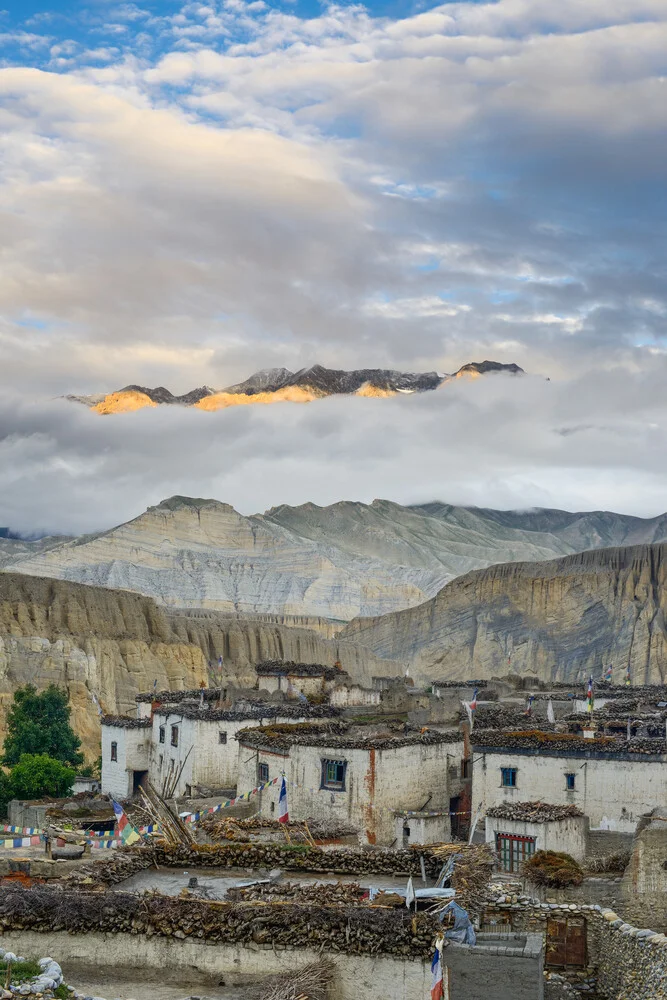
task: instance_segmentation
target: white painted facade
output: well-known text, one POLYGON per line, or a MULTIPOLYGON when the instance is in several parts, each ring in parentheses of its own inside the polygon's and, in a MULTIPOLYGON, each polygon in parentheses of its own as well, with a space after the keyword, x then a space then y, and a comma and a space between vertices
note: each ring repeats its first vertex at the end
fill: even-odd
POLYGON ((397 814, 395 820, 395 827, 396 847, 408 847, 418 844, 446 843, 451 841, 451 821, 448 809, 441 812, 429 813, 397 814))
POLYGON ((150 726, 135 727, 129 726, 107 725, 103 723, 101 729, 102 762, 101 775, 101 791, 117 800, 122 801, 132 796, 135 790, 135 783, 143 773, 148 771, 151 733, 150 726))
POLYGON ((331 705, 340 708, 364 706, 378 706, 381 701, 381 691, 364 688, 358 685, 344 685, 335 688, 330 692, 329 701, 331 705))
POLYGON ((239 746, 235 735, 243 729, 275 722, 296 722, 305 720, 279 717, 259 719, 255 716, 242 718, 199 718, 175 708, 168 713, 157 711, 153 718, 149 772, 151 783, 161 792, 168 777, 174 774, 184 765, 174 793, 175 797, 190 796, 201 790, 239 789, 244 791, 254 787, 256 782, 247 787, 239 778, 239 746), (177 745, 173 743, 175 729, 177 745))
MULTIPOLYGON (((574 711, 578 714, 584 714, 588 713, 588 699, 575 699, 574 704, 574 711)), ((601 697, 600 698, 594 697, 594 709, 597 710, 601 709, 609 702, 614 700, 612 699, 601 697)))
MULTIPOLYGON (((284 771, 288 784, 288 807, 291 820, 339 820, 359 829, 362 842, 390 846, 396 838, 395 813, 397 809, 420 810, 430 796, 429 809, 446 811, 449 807, 449 763, 463 759, 463 742, 415 743, 393 749, 375 749, 293 744, 288 752, 277 752, 239 742, 239 787, 253 788, 261 781, 272 780, 284 771), (346 770, 342 788, 327 787, 323 782, 323 761, 340 762, 346 770)), ((257 796, 259 815, 277 819, 280 782, 257 796)))
POLYGON ((634 832, 639 818, 667 801, 667 754, 657 759, 640 754, 624 755, 592 751, 587 755, 568 756, 564 754, 523 752, 495 747, 491 751, 473 746, 472 816, 481 805, 481 816, 485 816, 488 809, 506 802, 542 801, 554 804, 574 804, 589 818, 591 827, 627 833, 634 832), (501 768, 516 768, 516 787, 507 787, 502 784, 501 768), (574 789, 567 789, 566 774, 574 774, 574 789))
POLYGON ((587 851, 587 817, 568 817, 564 819, 539 823, 527 821, 512 820, 486 815, 486 841, 495 853, 497 834, 530 838, 535 841, 535 851, 547 850, 567 853, 577 861, 583 861, 587 851))
POLYGON ((323 675, 315 676, 308 675, 302 676, 295 674, 284 675, 264 674, 258 673, 258 689, 271 693, 282 692, 289 696, 297 696, 302 693, 306 697, 323 695, 329 692, 333 687, 335 681, 327 681, 323 675))

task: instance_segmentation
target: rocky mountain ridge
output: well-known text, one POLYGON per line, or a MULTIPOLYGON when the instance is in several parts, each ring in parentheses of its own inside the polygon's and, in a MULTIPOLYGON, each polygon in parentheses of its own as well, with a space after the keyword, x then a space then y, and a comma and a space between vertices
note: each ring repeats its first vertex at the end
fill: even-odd
POLYGON ((612 665, 614 682, 624 683, 628 669, 632 684, 664 683, 667 676, 667 543, 587 551, 547 562, 502 564, 464 575, 444 587, 434 598, 417 607, 375 618, 355 619, 340 634, 341 638, 368 646, 376 655, 409 663, 412 676, 431 679, 485 678, 511 673, 530 674, 547 681, 584 682, 591 674, 599 680, 607 666, 612 665))
POLYGON ((311 503, 295 507, 282 505, 248 518, 218 500, 172 497, 120 526, 34 551, 18 545, 13 557, 7 549, 1 557, 7 570, 139 592, 173 608, 201 608, 230 613, 279 616, 281 624, 299 624, 299 619, 320 620, 316 628, 323 635, 332 635, 332 618, 339 626, 353 618, 375 616, 418 605, 437 594, 446 583, 469 571, 508 561, 539 561, 605 545, 644 544, 667 539, 667 514, 649 520, 605 512, 573 513, 547 510, 518 512, 459 507, 438 502, 408 508, 382 499, 366 504, 346 500, 323 508, 311 503))
POLYGON ((514 375, 523 374, 523 370, 515 363, 507 364, 493 361, 469 362, 451 375, 434 372, 420 373, 405 373, 393 370, 367 369, 350 371, 330 369, 317 365, 294 372, 284 368, 261 369, 242 382, 220 389, 203 386, 177 396, 163 386, 153 388, 132 384, 112 392, 85 396, 69 395, 67 399, 85 404, 97 413, 106 415, 162 405, 177 405, 194 407, 210 411, 238 405, 286 401, 307 402, 335 395, 392 396, 400 393, 409 394, 434 390, 452 379, 502 373, 514 375))

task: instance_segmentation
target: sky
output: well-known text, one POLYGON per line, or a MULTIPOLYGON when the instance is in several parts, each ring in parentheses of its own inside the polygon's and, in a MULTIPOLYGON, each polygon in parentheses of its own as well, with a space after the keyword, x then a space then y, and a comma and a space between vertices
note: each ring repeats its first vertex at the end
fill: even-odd
POLYGON ((667 509, 666 294, 667 8, 663 0, 520 0, 437 5, 386 0, 367 6, 260 0, 149 0, 143 3, 0 0, 0 523, 21 531, 92 531, 118 523, 174 492, 225 499, 248 514, 278 503, 385 497, 405 503, 433 499, 505 507, 607 508, 648 516, 667 509), (163 408, 101 419, 63 394, 108 392, 134 382, 183 392, 203 384, 221 388, 269 366, 375 367, 446 372, 483 358, 520 364, 528 377, 478 380, 418 397, 284 404, 208 414, 163 408))

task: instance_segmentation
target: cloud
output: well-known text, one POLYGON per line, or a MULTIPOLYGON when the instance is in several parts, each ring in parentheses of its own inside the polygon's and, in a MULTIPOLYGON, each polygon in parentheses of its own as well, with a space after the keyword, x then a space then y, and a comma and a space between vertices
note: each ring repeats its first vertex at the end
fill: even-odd
POLYGON ((434 392, 386 399, 331 398, 306 407, 287 403, 266 407, 241 407, 214 413, 164 407, 106 418, 64 401, 29 403, 21 396, 3 397, 0 409, 0 522, 19 530, 74 532, 103 529, 140 513, 145 507, 173 494, 216 497, 249 514, 280 503, 331 503, 345 498, 367 501, 379 496, 406 503, 440 499, 450 502, 502 507, 556 506, 577 509, 613 509, 649 516, 665 509, 667 475, 659 459, 667 445, 667 408, 664 397, 667 358, 659 357, 652 370, 630 374, 622 368, 560 382, 531 377, 501 377, 451 383, 434 392))
MULTIPOLYGON (((173 491, 238 493, 246 509, 327 490, 340 496, 381 492, 402 498, 400 472, 385 459, 393 437, 376 431, 375 421, 388 420, 410 483, 426 482, 413 463, 445 468, 429 437, 429 414, 456 430, 445 457, 462 497, 512 503, 524 492, 560 503, 599 503, 615 468, 643 459, 641 505, 650 505, 656 482, 642 441, 660 442, 661 414, 644 424, 645 401, 627 380, 654 387, 652 372, 663 374, 665 291, 665 177, 667 109, 664 68, 667 16, 663 0, 509 0, 446 4, 409 16, 380 16, 360 6, 330 7, 310 19, 276 6, 212 0, 162 12, 132 4, 89 4, 77 19, 6 23, 0 87, 0 386, 5 425, 7 515, 45 526, 40 497, 25 499, 40 466, 62 492, 54 510, 70 508, 73 487, 91 504, 101 482, 126 484, 124 507, 145 505, 137 477, 160 453, 162 436, 183 442, 178 476, 157 458, 153 500, 173 491), (132 382, 186 391, 201 383, 222 387, 266 366, 384 367, 448 371, 486 356, 553 377, 540 386, 562 409, 543 411, 543 398, 524 397, 531 428, 518 435, 519 413, 504 423, 506 399, 479 406, 463 396, 456 412, 439 413, 450 401, 331 403, 301 413, 223 415, 208 423, 181 411, 127 417, 113 429, 47 400, 61 393, 108 391, 132 382), (563 450, 590 458, 590 489, 581 484, 581 470, 567 474, 563 450), (512 448, 503 465, 487 448, 498 427, 507 427, 512 448), (575 387, 597 403, 569 426, 564 400, 576 409, 575 387), (243 470, 242 481, 209 476, 209 462, 243 470), (356 421, 368 422, 368 448, 355 441, 356 421), (621 386, 626 402, 618 412, 608 401, 621 386), (612 459, 612 449, 634 448, 636 457, 612 459), (325 471, 329 457, 337 469, 335 490, 325 471), (423 450, 400 444, 410 435, 425 442, 423 450)), ((83 502, 75 516, 90 525, 83 502)))

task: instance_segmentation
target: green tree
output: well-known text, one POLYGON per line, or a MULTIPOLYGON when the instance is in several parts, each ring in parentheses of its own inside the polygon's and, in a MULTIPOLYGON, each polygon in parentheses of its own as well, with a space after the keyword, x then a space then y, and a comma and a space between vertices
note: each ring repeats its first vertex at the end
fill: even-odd
POLYGON ((72 789, 76 774, 75 770, 45 754, 23 754, 18 762, 12 769, 8 778, 9 799, 35 799, 47 796, 58 798, 68 796, 72 789))
POLYGON ((11 800, 10 782, 9 775, 0 769, 0 816, 5 816, 7 803, 11 800))
POLYGON ((7 736, 4 743, 4 754, 0 762, 10 767, 18 763, 23 755, 46 755, 63 764, 79 767, 84 761, 84 756, 79 751, 81 741, 73 731, 69 722, 70 710, 66 693, 52 684, 39 694, 34 686, 28 685, 17 690, 7 716, 7 736))

